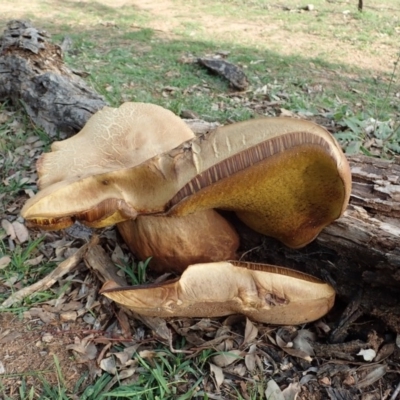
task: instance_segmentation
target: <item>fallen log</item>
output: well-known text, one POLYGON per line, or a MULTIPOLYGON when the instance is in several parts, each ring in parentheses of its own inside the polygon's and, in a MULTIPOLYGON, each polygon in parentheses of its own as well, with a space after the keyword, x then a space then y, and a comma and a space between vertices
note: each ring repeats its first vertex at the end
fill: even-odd
POLYGON ((9 22, 0 40, 0 101, 9 100, 18 107, 23 106, 28 115, 36 126, 43 128, 49 135, 53 136, 60 132, 69 135, 78 132, 92 114, 104 107, 106 103, 102 97, 97 93, 75 72, 69 69, 63 61, 63 53, 61 47, 50 42, 48 34, 44 31, 34 27, 27 21, 15 21, 9 22))
MULTIPOLYGON (((344 216, 326 228, 313 243, 300 250, 288 249, 273 239, 257 234, 233 218, 242 240, 243 260, 271 263, 304 271, 330 281, 336 288, 339 299, 346 304, 361 291, 363 311, 380 318, 396 331, 400 333, 400 298, 398 294, 400 287, 400 160, 387 161, 363 156, 349 157, 353 178, 353 186, 350 204, 344 216)), ((58 132, 69 135, 80 130, 92 114, 106 105, 105 101, 75 73, 67 68, 63 62, 61 49, 47 40, 46 34, 23 21, 10 21, 0 42, 0 100, 11 100, 18 106, 22 104, 35 125, 42 127, 50 136, 58 132)), ((188 121, 189 126, 198 134, 214 129, 215 125, 200 120, 188 121)))

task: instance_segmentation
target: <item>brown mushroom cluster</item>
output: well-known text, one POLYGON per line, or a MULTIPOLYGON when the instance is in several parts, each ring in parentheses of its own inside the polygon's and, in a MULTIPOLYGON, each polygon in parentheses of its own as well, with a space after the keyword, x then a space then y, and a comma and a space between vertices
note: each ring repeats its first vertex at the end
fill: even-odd
POLYGON ((318 319, 332 308, 335 294, 330 286, 310 276, 275 266, 228 261, 236 258, 240 238, 233 227, 217 210, 233 211, 243 222, 256 231, 278 239, 288 246, 298 248, 310 243, 323 228, 342 215, 348 203, 351 187, 351 177, 348 163, 335 139, 323 128, 310 122, 291 118, 262 118, 221 127, 208 134, 196 137, 182 120, 169 111, 155 105, 140 103, 125 103, 117 109, 107 107, 95 114, 75 137, 52 144, 52 152, 44 154, 38 161, 39 193, 25 204, 22 213, 28 225, 45 229, 62 229, 78 221, 92 227, 104 227, 115 223, 131 250, 141 259, 152 256, 151 267, 158 272, 173 271, 182 274, 180 278, 162 283, 126 288, 116 287, 114 282, 107 282, 101 291, 104 295, 145 315, 164 316, 210 317, 241 313, 257 321, 279 324, 296 324, 318 319))

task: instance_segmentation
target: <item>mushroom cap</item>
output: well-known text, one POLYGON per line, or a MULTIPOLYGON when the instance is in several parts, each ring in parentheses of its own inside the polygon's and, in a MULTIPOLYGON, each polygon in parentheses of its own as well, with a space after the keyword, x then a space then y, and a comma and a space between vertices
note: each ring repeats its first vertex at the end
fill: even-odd
POLYGON ((182 120, 170 111, 156 104, 127 102, 117 108, 105 107, 90 118, 80 132, 66 140, 54 142, 51 146, 51 152, 42 154, 37 163, 38 178, 38 186, 42 189, 54 183, 64 181, 73 178, 77 179, 103 173, 107 171, 117 171, 123 168, 128 168, 139 164, 154 156, 174 148, 183 142, 194 137, 194 133, 182 120))
POLYGON ((288 118, 265 118, 238 123, 219 128, 208 135, 189 140, 174 149, 133 167, 90 175, 78 180, 74 178, 53 184, 45 188, 27 202, 22 211, 24 218, 33 225, 55 229, 67 226, 78 220, 90 226, 101 227, 135 218, 139 215, 158 214, 182 216, 206 209, 217 208, 235 211, 244 222, 257 231, 277 238, 292 247, 301 247, 312 241, 323 228, 341 215, 347 206, 351 189, 351 176, 348 163, 336 140, 323 128, 308 121, 288 118))
POLYGON ((229 222, 214 210, 210 209, 182 217, 146 216, 140 216, 135 220, 126 221, 118 224, 118 229, 129 248, 138 258, 143 260, 152 257, 149 267, 158 272, 173 271, 180 274, 191 264, 234 259, 239 245, 239 236, 229 222))
POLYGON ((273 324, 300 324, 315 320, 326 314, 333 306, 335 295, 333 288, 327 284, 311 276, 295 271, 270 265, 239 262, 223 262, 191 265, 185 270, 180 278, 159 284, 142 285, 131 287, 120 287, 114 282, 106 282, 100 292, 108 298, 129 308, 142 315, 162 317, 215 317, 238 313, 243 314, 255 321, 273 324))

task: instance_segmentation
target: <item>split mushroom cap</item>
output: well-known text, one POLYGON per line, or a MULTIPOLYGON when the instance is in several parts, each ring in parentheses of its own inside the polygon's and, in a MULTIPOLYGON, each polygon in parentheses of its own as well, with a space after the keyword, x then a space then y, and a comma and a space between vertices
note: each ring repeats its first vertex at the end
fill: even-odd
POLYGON ((100 292, 108 298, 129 308, 142 315, 164 317, 215 317, 238 313, 243 314, 255 321, 273 324, 301 324, 315 320, 323 316, 330 310, 334 303, 335 293, 332 287, 313 277, 296 271, 270 265, 246 263, 230 261, 206 264, 198 264, 189 266, 180 278, 159 284, 153 284, 130 287, 120 287, 114 282, 109 281, 104 284, 100 292))
POLYGON ((217 208, 234 211, 249 226, 259 232, 277 238, 290 247, 301 247, 312 241, 325 226, 341 216, 348 203, 351 187, 351 177, 348 163, 335 139, 323 128, 311 122, 288 118, 264 118, 238 123, 219 128, 208 135, 188 140, 174 149, 133 167, 101 172, 78 179, 69 179, 47 186, 25 204, 21 214, 32 225, 54 229, 65 227, 78 220, 90 226, 101 227, 135 218, 139 215, 155 214, 173 216, 183 216, 203 210, 217 208))
POLYGON ((151 257, 150 266, 153 270, 158 272, 173 271, 180 274, 191 264, 236 259, 236 252, 239 246, 239 236, 229 222, 215 210, 211 209, 197 212, 183 217, 140 216, 135 220, 126 221, 118 224, 118 229, 129 248, 138 258, 144 260, 151 257))

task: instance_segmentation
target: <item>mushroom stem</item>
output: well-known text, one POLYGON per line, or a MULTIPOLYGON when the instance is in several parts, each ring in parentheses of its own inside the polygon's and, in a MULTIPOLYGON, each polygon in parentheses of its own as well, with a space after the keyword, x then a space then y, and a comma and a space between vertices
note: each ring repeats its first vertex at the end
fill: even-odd
POLYGON ((239 236, 229 222, 214 210, 201 211, 182 217, 140 216, 135 220, 126 221, 118 224, 118 229, 129 248, 138 258, 144 260, 151 257, 150 266, 152 270, 161 273, 168 271, 181 273, 191 264, 236 259, 236 252, 239 246, 239 236))

